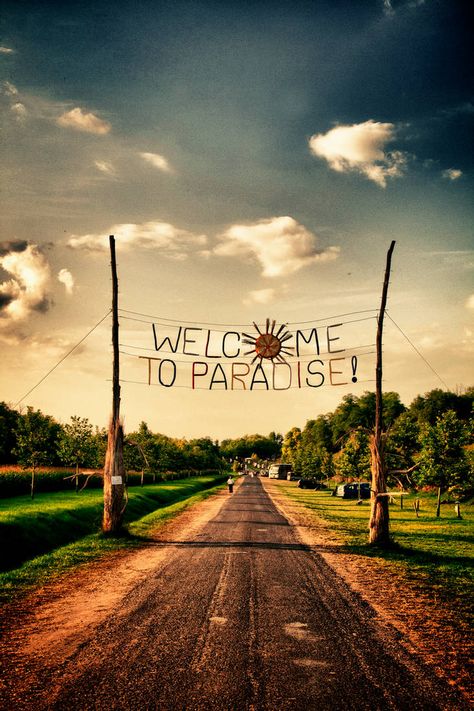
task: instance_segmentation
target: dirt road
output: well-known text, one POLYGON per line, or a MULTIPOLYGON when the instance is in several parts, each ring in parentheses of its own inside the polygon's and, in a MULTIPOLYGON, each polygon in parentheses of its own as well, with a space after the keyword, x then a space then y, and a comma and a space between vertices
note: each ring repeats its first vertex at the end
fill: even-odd
POLYGON ((138 709, 224 709, 241 710, 328 709, 464 709, 463 702, 399 643, 396 631, 381 623, 374 611, 326 564, 314 547, 302 544, 295 530, 279 512, 257 478, 246 478, 232 496, 225 492, 201 505, 199 511, 166 527, 142 551, 124 555, 81 572, 71 581, 43 592, 32 601, 33 610, 19 612, 1 646, 4 709, 138 709))

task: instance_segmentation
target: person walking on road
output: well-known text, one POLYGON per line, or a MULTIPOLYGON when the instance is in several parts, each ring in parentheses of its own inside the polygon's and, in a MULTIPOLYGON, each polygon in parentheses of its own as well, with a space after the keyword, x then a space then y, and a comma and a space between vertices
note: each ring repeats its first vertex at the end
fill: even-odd
POLYGON ((227 483, 230 495, 231 494, 233 493, 234 479, 231 477, 233 476, 229 476, 227 483))

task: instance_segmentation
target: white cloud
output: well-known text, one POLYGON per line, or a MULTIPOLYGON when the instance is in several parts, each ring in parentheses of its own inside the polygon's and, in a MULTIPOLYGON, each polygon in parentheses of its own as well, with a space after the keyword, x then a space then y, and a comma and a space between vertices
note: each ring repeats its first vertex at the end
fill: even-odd
POLYGON ((398 3, 398 7, 396 9, 393 7, 392 0, 383 0, 383 7, 385 15, 389 17, 394 17, 396 13, 399 8, 404 9, 405 7, 410 10, 414 10, 419 7, 425 4, 425 0, 409 0, 406 5, 402 2, 398 3))
POLYGON ((28 113, 24 103, 20 101, 19 91, 15 85, 8 81, 4 81, 2 87, 1 93, 6 96, 8 101, 10 110, 15 116, 18 121, 23 121, 26 117, 28 113))
POLYGON ((114 166, 111 162, 107 161, 96 160, 94 163, 95 167, 101 172, 107 175, 112 176, 116 176, 116 171, 114 166))
POLYGON ((49 307, 48 292, 51 276, 49 265, 45 257, 34 244, 29 245, 25 242, 9 242, 0 244, 0 267, 13 277, 11 279, 0 284, 0 325, 4 326, 24 319, 33 311, 46 311, 49 307))
POLYGON ((316 236, 290 216, 283 216, 261 220, 255 223, 246 225, 233 224, 221 237, 221 243, 214 249, 214 253, 220 256, 234 257, 243 256, 252 256, 258 260, 263 268, 262 275, 268 277, 276 277, 293 273, 304 267, 319 261, 329 261, 337 258, 339 253, 339 247, 330 247, 325 250, 318 249, 316 236))
POLYGON ((18 121, 22 121, 26 118, 27 114, 27 110, 24 104, 20 102, 17 102, 10 107, 11 110, 15 115, 18 121))
POLYGON ((393 123, 382 123, 369 120, 361 124, 345 125, 337 126, 324 134, 313 135, 309 141, 310 151, 316 156, 325 159, 333 170, 340 172, 356 171, 382 187, 386 187, 386 178, 401 177, 407 160, 406 154, 399 151, 384 152, 385 146, 394 139, 395 127, 393 123))
POLYGON ((83 249, 93 251, 105 251, 109 249, 109 235, 114 234, 117 248, 124 251, 136 248, 140 249, 160 249, 166 256, 176 259, 185 259, 190 249, 201 247, 207 243, 207 238, 203 235, 197 235, 164 222, 155 221, 138 224, 119 224, 111 226, 105 233, 97 234, 88 234, 79 236, 73 235, 68 241, 68 245, 74 249, 83 249))
POLYGON ((111 124, 101 119, 91 112, 85 112, 79 107, 77 107, 67 112, 66 112, 59 117, 56 122, 59 126, 79 131, 90 133, 97 135, 106 135, 111 129, 111 124))
POLYGON ((474 294, 471 294, 468 298, 466 302, 466 308, 474 310, 474 294))
POLYGON ((18 90, 15 85, 8 81, 3 82, 3 93, 7 96, 14 97, 18 95, 18 90))
POLYGON ((276 293, 276 290, 272 288, 265 288, 267 289, 262 289, 250 291, 247 297, 243 301, 244 305, 264 304, 268 304, 273 301, 276 293))
POLYGON ((59 271, 57 277, 58 281, 64 285, 67 294, 72 295, 74 288, 74 279, 71 273, 68 269, 64 268, 59 271))
POLYGON ((148 162, 156 168, 164 172, 171 173, 172 169, 167 159, 164 157, 162 155, 148 152, 143 152, 139 154, 144 160, 148 162))
POLYGON ((4 46, 0 46, 0 53, 3 54, 11 54, 15 53, 15 50, 9 47, 4 46))
POLYGON ((462 175, 463 174, 461 170, 459 169, 449 168, 451 169, 447 169, 442 172, 442 177, 448 179, 452 181, 458 180, 462 175))

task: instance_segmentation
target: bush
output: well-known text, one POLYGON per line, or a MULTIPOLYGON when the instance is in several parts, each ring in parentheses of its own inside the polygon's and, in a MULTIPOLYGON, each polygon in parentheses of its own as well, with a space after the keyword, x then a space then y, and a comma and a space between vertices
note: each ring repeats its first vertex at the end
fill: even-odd
MULTIPOLYGON (((46 493, 60 491, 75 491, 75 469, 45 467, 37 470, 35 480, 35 492, 40 493, 46 493)), ((31 470, 13 466, 0 468, 0 498, 7 498, 30 494, 31 470)), ((212 469, 203 471, 186 470, 178 472, 167 472, 155 475, 155 483, 159 482, 198 476, 218 476, 222 472, 212 469)), ((87 483, 87 489, 98 489, 103 487, 103 478, 101 473, 93 473, 87 483)), ((126 478, 127 484, 132 487, 141 485, 141 472, 129 471, 126 478)), ((145 485, 153 484, 153 472, 145 472, 143 480, 145 485)), ((80 474, 79 483, 79 489, 85 484, 88 474, 86 469, 85 472, 80 474)))
MULTIPOLYGON (((73 491, 75 487, 75 483, 74 478, 66 478, 74 475, 74 470, 54 468, 42 468, 36 471, 35 482, 35 491, 45 493, 59 491, 73 491)), ((31 470, 12 467, 0 470, 0 498, 4 498, 23 495, 30 493, 31 475, 31 470)), ((87 486, 91 488, 102 488, 102 477, 99 475, 95 475, 90 478, 87 486)), ((80 487, 85 482, 84 476, 80 476, 80 487)))

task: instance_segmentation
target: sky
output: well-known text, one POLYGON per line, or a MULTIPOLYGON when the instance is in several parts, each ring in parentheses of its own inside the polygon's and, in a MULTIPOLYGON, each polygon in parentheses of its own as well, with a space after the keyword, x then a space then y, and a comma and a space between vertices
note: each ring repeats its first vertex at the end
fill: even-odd
POLYGON ((111 283, 109 235, 115 235, 119 285, 122 414, 127 432, 145 420, 152 430, 176 437, 235 437, 248 433, 285 432, 335 408, 344 396, 374 389, 376 315, 379 308, 388 248, 395 241, 384 331, 383 390, 398 392, 406 406, 418 395, 439 387, 458 391, 471 386, 474 347, 473 134, 474 104, 471 65, 472 25, 468 3, 445 0, 393 0, 286 2, 100 2, 4 2, 0 28, 0 96, 2 132, 0 270, 0 399, 13 406, 38 408, 65 423, 74 414, 106 426, 111 409, 111 283), (271 334, 278 356, 262 358, 260 335, 271 334))

